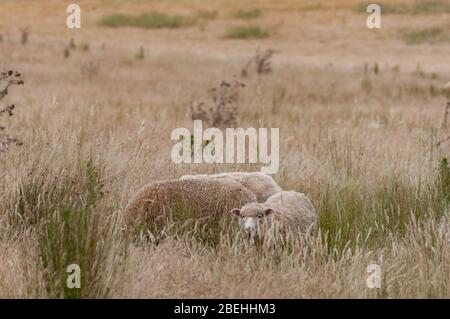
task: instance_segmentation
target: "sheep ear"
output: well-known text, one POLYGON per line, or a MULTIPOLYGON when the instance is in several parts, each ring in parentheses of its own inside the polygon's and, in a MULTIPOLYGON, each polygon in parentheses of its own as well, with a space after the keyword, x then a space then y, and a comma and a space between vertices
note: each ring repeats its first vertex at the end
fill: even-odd
POLYGON ((230 212, 233 216, 238 217, 242 217, 241 214, 241 210, 237 208, 235 208, 230 211, 230 212))
POLYGON ((271 208, 269 208, 265 210, 264 213, 265 216, 269 216, 274 213, 274 210, 271 208))

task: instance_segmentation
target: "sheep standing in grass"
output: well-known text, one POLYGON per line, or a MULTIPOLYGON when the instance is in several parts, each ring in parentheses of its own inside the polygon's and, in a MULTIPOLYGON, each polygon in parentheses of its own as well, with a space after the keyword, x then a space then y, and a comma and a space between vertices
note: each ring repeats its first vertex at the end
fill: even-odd
POLYGON ((274 181, 272 177, 266 174, 257 172, 253 173, 245 172, 242 173, 238 172, 232 172, 228 173, 223 173, 211 175, 186 175, 180 178, 183 180, 190 179, 224 179, 228 178, 236 181, 240 183, 254 193, 257 197, 257 201, 262 203, 266 201, 269 197, 281 191, 282 191, 281 187, 274 181))
POLYGON ((246 204, 241 208, 236 208, 230 211, 234 216, 239 218, 239 222, 243 231, 249 238, 264 237, 269 229, 276 231, 285 231, 287 230, 303 234, 308 233, 314 230, 317 218, 315 209, 308 197, 301 193, 293 191, 282 191, 273 195, 264 203, 250 203, 246 204))
POLYGON ((203 217, 213 213, 224 214, 234 207, 239 207, 251 202, 256 202, 256 196, 249 190, 236 181, 229 179, 186 179, 184 180, 167 180, 152 183, 142 188, 129 202, 124 212, 124 220, 127 225, 136 223, 144 225, 168 216, 171 213, 188 213, 195 217, 203 217))

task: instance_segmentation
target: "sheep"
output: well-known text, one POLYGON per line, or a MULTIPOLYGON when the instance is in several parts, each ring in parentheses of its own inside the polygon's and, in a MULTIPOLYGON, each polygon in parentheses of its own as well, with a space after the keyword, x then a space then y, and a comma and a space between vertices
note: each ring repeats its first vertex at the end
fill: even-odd
POLYGON ((244 234, 250 239, 258 237, 264 237, 268 229, 279 231, 291 231, 304 234, 314 231, 317 217, 315 209, 310 199, 303 194, 293 191, 282 191, 273 195, 264 203, 250 203, 246 204, 241 208, 233 208, 230 212, 233 216, 239 218, 239 223, 244 234))
POLYGON ((219 179, 228 178, 236 181, 240 183, 251 191, 255 194, 257 198, 257 202, 263 203, 271 196, 283 190, 275 181, 274 181, 272 177, 266 174, 257 172, 252 173, 246 172, 232 172, 230 173, 222 173, 211 175, 186 175, 180 178, 181 180, 192 179, 219 179))
POLYGON ((167 217, 169 213, 179 209, 184 211, 189 210, 199 217, 206 216, 212 213, 217 213, 225 215, 231 208, 246 204, 252 202, 256 202, 256 196, 248 189, 237 182, 229 179, 214 179, 210 180, 198 179, 187 179, 183 180, 165 180, 152 183, 144 187, 133 196, 127 205, 124 211, 123 216, 125 224, 144 225, 148 222, 158 220, 162 217, 167 217))

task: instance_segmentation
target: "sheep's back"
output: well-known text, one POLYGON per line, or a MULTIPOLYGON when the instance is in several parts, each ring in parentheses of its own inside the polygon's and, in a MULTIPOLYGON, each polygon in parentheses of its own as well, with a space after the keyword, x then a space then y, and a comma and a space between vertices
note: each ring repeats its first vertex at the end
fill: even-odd
POLYGON ((282 191, 281 187, 275 182, 271 176, 259 173, 255 173, 250 175, 244 176, 239 180, 242 185, 250 189, 257 197, 258 202, 262 203, 275 194, 282 191))
POLYGON ((124 212, 124 218, 127 223, 137 218, 152 219, 162 217, 175 210, 188 210, 196 216, 200 217, 213 213, 224 213, 234 208, 256 201, 256 196, 249 190, 237 182, 226 179, 186 179, 184 180, 170 180, 155 182, 144 187, 131 199, 124 212))
POLYGON ((189 179, 209 179, 213 180, 218 179, 231 179, 238 182, 251 191, 256 195, 258 202, 262 203, 266 201, 269 197, 281 191, 282 191, 281 187, 277 184, 271 176, 262 173, 254 172, 229 172, 227 173, 221 173, 210 175, 186 175, 181 178, 182 180, 189 179))

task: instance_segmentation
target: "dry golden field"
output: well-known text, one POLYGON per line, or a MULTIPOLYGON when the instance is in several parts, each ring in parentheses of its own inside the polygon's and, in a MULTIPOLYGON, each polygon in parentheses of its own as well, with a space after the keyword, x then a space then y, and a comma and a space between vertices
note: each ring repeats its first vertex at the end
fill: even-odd
POLYGON ((0 70, 17 70, 25 82, 23 86, 11 86, 7 96, 0 101, 0 108, 15 103, 14 116, 0 113, 0 144, 5 133, 22 141, 0 153, 0 298, 405 298, 450 298, 450 248, 448 243, 447 208, 450 201, 450 167, 446 159, 450 148, 450 130, 442 125, 447 98, 441 87, 450 80, 450 5, 448 0, 395 0, 382 2, 382 29, 368 30, 362 0, 321 1, 293 0, 75 0, 82 10, 82 29, 67 29, 66 0, 1 0, 0 5, 0 70), (312 237, 295 239, 283 249, 262 251, 248 250, 237 235, 238 230, 174 218, 160 232, 132 237, 122 232, 121 214, 130 196, 150 181, 180 177, 185 174, 259 170, 259 165, 174 164, 171 159, 171 131, 178 127, 192 128, 190 103, 207 98, 208 90, 226 80, 246 83, 239 91, 236 116, 238 127, 280 128, 280 170, 273 177, 283 189, 300 191, 310 197, 319 215, 319 232, 312 237), (115 14, 127 16, 156 12, 175 26, 170 28, 110 27, 103 22, 115 14), (244 78, 241 71, 258 50, 273 49, 272 72, 260 75, 252 67, 244 78), (68 289, 65 285, 67 264, 80 264, 82 278, 81 289, 68 289), (367 289, 367 268, 372 262, 381 266, 381 289, 367 289), (242 38, 231 38, 233 29, 242 38))

